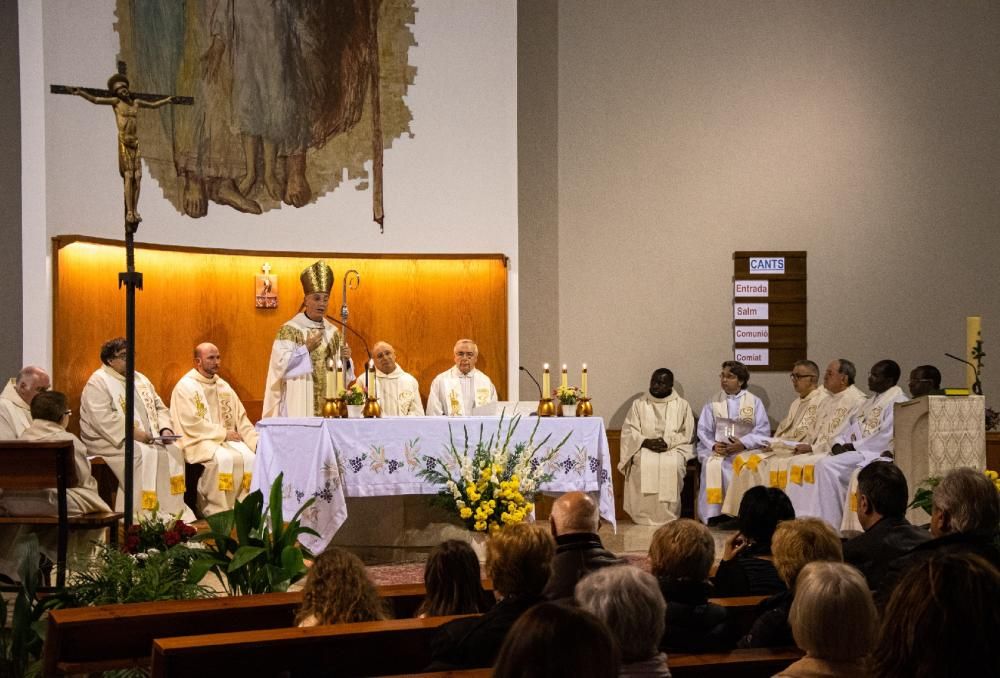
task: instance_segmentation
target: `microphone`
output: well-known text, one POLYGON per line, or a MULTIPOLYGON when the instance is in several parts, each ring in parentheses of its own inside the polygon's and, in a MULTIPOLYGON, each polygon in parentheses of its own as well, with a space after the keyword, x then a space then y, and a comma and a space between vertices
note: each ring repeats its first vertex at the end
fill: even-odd
POLYGON ((519 366, 519 370, 527 374, 531 380, 536 386, 538 390, 540 402, 543 399, 542 394, 542 390, 540 384, 530 371, 523 366, 519 366))
POLYGON ((330 316, 325 316, 326 319, 329 320, 349 332, 354 336, 361 340, 369 360, 372 361, 373 359, 369 346, 364 336, 356 330, 345 323, 330 316))
POLYGON ((974 364, 955 355, 945 352, 946 356, 962 363, 972 368, 975 376, 975 379, 972 388, 972 392, 976 395, 982 395, 982 385, 980 379, 979 371, 974 364))

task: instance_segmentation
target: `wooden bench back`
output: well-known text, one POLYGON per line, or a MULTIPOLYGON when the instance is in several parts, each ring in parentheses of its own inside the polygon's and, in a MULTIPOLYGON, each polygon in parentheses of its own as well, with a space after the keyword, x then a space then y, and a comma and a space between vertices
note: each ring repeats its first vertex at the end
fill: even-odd
POLYGON ((63 441, 0 441, 0 488, 7 489, 27 490, 60 488, 59 479, 63 480, 63 487, 74 487, 79 484, 73 459, 74 451, 72 440, 63 441))

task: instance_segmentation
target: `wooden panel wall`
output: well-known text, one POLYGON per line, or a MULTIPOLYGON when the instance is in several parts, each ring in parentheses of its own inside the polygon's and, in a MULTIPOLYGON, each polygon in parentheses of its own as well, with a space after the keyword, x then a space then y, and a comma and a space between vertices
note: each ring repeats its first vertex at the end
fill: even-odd
MULTIPOLYGON (((171 249, 157 246, 136 246, 136 268, 144 274, 144 289, 137 293, 137 369, 148 376, 166 402, 176 381, 192 366, 192 347, 205 340, 217 344, 222 355, 222 376, 233 385, 252 417, 259 416, 271 345, 278 327, 298 311, 303 296, 298 274, 321 257, 333 268, 336 278, 327 315, 340 319, 341 283, 345 271, 353 268, 361 273, 361 287, 348 291, 349 324, 366 337, 370 346, 382 339, 396 347, 399 363, 418 378, 425 403, 432 378, 453 364, 452 349, 456 338, 469 336, 481 347, 478 366, 493 379, 502 400, 507 394, 507 332, 506 265, 501 255, 455 257, 234 252, 171 249), (278 309, 255 309, 254 277, 266 260, 278 278, 278 309)), ((126 267, 123 245, 71 237, 55 238, 53 387, 68 393, 75 414, 78 410, 79 396, 89 375, 100 365, 99 350, 103 341, 124 334, 124 290, 117 289, 117 274, 126 267)), ((356 360, 365 361, 365 350, 356 337, 347 336, 356 360)))

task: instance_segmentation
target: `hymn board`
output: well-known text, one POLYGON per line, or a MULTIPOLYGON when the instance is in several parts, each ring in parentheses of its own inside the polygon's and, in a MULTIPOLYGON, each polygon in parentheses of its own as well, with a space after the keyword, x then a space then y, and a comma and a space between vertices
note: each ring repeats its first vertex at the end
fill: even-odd
POLYGON ((795 361, 807 358, 807 283, 806 252, 734 252, 733 307, 734 359, 744 363, 751 371, 788 371, 795 361))

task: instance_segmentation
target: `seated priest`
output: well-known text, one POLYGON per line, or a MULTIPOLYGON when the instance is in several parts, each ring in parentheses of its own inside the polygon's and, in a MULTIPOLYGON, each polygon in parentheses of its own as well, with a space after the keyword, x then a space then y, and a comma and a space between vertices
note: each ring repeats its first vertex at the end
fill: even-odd
POLYGON ((901 373, 898 364, 891 360, 881 360, 872 367, 868 379, 868 385, 872 393, 861 405, 846 428, 832 440, 831 455, 820 460, 815 466, 815 475, 819 516, 837 529, 841 528, 849 482, 854 472, 886 453, 891 454, 893 447, 893 435, 894 405, 907 400, 906 396, 897 385, 901 373))
POLYGON ((101 367, 90 376, 82 392, 80 418, 81 437, 87 446, 89 455, 102 457, 115 475, 122 491, 118 493, 117 510, 121 510, 124 504, 125 470, 125 436, 130 435, 135 442, 133 468, 133 509, 136 513, 157 511, 163 516, 176 516, 187 522, 194 521, 194 514, 184 502, 185 473, 183 452, 169 440, 174 436, 169 412, 147 377, 135 371, 134 426, 132 431, 125 431, 125 412, 126 402, 125 381, 127 340, 120 337, 107 341, 100 349, 101 367))
POLYGON ((461 339, 456 342, 453 350, 455 366, 436 376, 431 385, 426 413, 430 416, 470 416, 474 407, 478 407, 498 400, 497 392, 490 378, 475 367, 479 353, 477 345, 470 339, 461 339))
POLYGON ((379 341, 373 346, 379 400, 384 416, 423 416, 424 412, 417 380, 398 365, 394 348, 385 341, 379 341))
POLYGON ((648 392, 633 401, 623 424, 621 436, 621 458, 618 468, 625 476, 624 510, 630 515, 634 523, 644 525, 661 525, 680 517, 680 499, 687 463, 694 455, 692 442, 694 431, 694 419, 689 403, 674 391, 674 375, 668 368, 659 368, 652 373, 648 392))
MULTIPOLYGON (((97 512, 107 512, 111 510, 98 494, 97 482, 92 476, 86 448, 78 438, 66 430, 71 415, 65 394, 49 390, 33 397, 31 406, 32 422, 19 437, 20 441, 39 442, 73 441, 74 450, 72 462, 75 467, 77 485, 66 489, 68 515, 73 516, 97 512)), ((0 497, 0 514, 13 516, 24 515, 58 515, 58 496, 56 488, 37 490, 5 490, 0 497)), ((58 538, 58 527, 6 526, 0 529, 0 569, 5 574, 16 573, 17 563, 12 562, 14 553, 13 546, 19 536, 30 530, 38 535, 40 551, 53 561, 57 560, 58 538)), ((70 563, 90 556, 94 542, 103 540, 104 529, 96 530, 75 530, 70 532, 67 554, 70 563)))
POLYGON ((820 388, 818 365, 810 360, 800 360, 794 363, 790 375, 792 386, 797 396, 790 406, 787 416, 777 427, 773 438, 763 450, 742 452, 734 458, 732 483, 727 491, 722 509, 723 514, 737 515, 743 495, 751 487, 758 486, 786 488, 787 484, 789 467, 798 443, 813 443, 817 434, 818 410, 826 395, 825 389, 820 388))
POLYGON ((796 445, 795 456, 790 462, 788 482, 784 489, 792 503, 798 516, 819 516, 819 505, 815 482, 815 464, 829 454, 832 441, 849 425, 851 418, 867 396, 855 386, 856 368, 850 360, 838 359, 831 362, 825 370, 823 385, 827 395, 819 405, 815 440, 810 443, 803 442, 796 445))
POLYGON ((262 417, 304 417, 321 416, 325 400, 327 376, 333 374, 333 361, 344 360, 345 384, 354 380, 354 373, 350 348, 332 323, 325 316, 334 279, 333 270, 322 261, 318 261, 302 272, 300 278, 304 294, 300 312, 280 327, 272 346, 265 388, 262 417))
POLYGON ((254 464, 258 435, 234 389, 218 375, 221 364, 220 352, 216 346, 207 342, 198 345, 194 351, 195 366, 178 381, 172 393, 170 408, 171 418, 182 437, 179 443, 187 463, 203 465, 204 470, 198 482, 196 510, 205 516, 233 508, 236 498, 241 499, 249 492, 254 464))
POLYGON ((928 395, 943 395, 944 393, 941 387, 942 376, 938 368, 932 365, 922 365, 911 370, 908 382, 908 389, 913 399, 928 395))
POLYGON ((31 423, 32 419, 30 408, 32 400, 36 395, 47 390, 50 386, 50 379, 47 373, 42 368, 34 366, 24 366, 15 378, 11 379, 0 394, 0 440, 13 440, 18 438, 31 423))
POLYGON ((763 403, 748 391, 749 371, 743 363, 732 360, 723 362, 719 377, 722 390, 712 401, 704 405, 697 424, 698 439, 696 452, 702 465, 698 504, 699 518, 704 522, 719 522, 725 493, 731 482, 734 457, 744 451, 764 448, 770 435, 770 423, 763 403))

